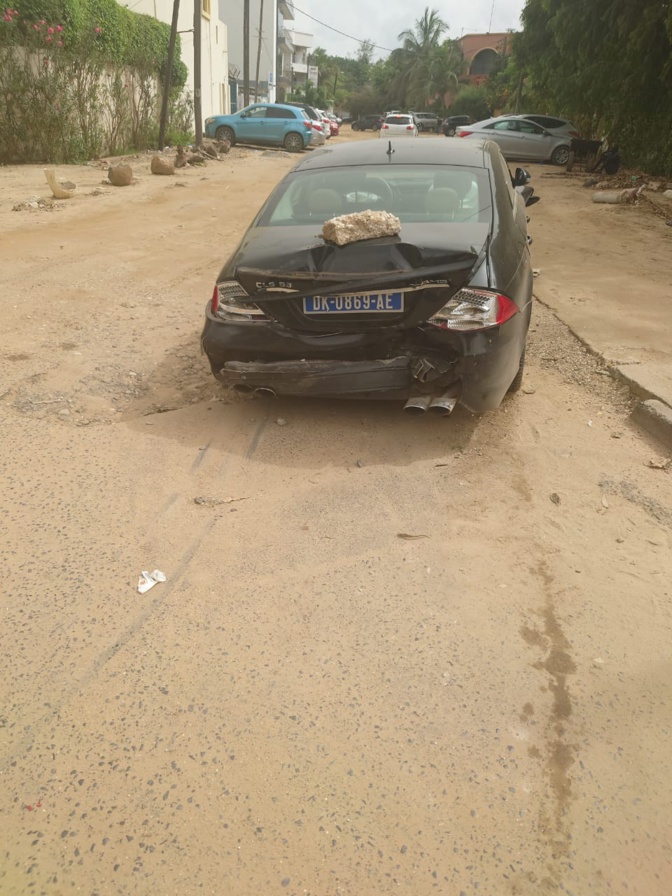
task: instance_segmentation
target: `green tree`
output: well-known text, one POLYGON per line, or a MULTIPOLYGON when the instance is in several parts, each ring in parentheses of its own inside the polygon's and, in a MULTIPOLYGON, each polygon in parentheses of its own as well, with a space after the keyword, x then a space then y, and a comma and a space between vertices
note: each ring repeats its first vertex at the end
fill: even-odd
POLYGON ((606 136, 619 143, 626 160, 655 170, 662 174, 672 173, 672 16, 670 4, 659 0, 595 0, 527 0, 522 16, 523 31, 513 42, 514 60, 524 79, 525 88, 541 107, 572 118, 587 136, 606 136))
POLYGON ((437 94, 443 94, 452 86, 457 84, 456 70, 458 62, 455 46, 450 40, 441 44, 441 36, 448 28, 447 24, 440 16, 437 10, 426 7, 422 16, 415 23, 414 27, 401 32, 398 37, 402 44, 403 77, 402 82, 405 106, 421 108, 435 100, 437 94))

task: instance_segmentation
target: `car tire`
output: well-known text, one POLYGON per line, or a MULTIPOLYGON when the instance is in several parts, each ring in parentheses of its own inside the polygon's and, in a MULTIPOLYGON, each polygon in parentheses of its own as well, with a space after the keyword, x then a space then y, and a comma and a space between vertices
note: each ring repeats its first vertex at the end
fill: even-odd
POLYGON ((521 356, 518 370, 512 382, 507 391, 508 394, 516 393, 521 389, 523 378, 525 363, 525 348, 524 348, 521 356))
POLYGON ((304 141, 300 134, 295 132, 291 132, 285 136, 283 143, 284 148, 290 152, 301 152, 304 148, 304 141))
POLYGON ((235 134, 231 127, 226 126, 222 126, 216 129, 215 135, 216 139, 220 141, 228 140, 232 146, 236 145, 235 144, 235 134))
POLYGON ((570 147, 566 146, 558 146, 553 152, 551 158, 551 163, 558 166, 563 166, 567 164, 570 154, 570 147))
POLYGON ((445 131, 445 135, 449 137, 454 137, 456 133, 456 131, 455 127, 448 127, 445 131))

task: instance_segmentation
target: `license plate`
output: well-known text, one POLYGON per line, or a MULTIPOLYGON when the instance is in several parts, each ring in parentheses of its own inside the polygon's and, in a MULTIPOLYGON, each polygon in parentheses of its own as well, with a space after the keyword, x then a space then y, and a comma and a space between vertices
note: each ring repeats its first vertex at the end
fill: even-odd
POLYGON ((319 296, 304 297, 304 314, 342 314, 365 313, 398 313, 403 311, 403 294, 399 292, 381 292, 355 295, 319 296))

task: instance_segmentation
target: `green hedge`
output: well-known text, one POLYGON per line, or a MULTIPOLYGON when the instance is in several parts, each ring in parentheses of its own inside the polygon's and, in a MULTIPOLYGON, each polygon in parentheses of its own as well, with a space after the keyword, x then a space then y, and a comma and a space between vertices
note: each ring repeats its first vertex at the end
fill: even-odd
MULTIPOLYGON (((135 13, 112 0, 20 0, 16 7, 22 19, 30 23, 44 21, 50 26, 63 25, 63 38, 69 46, 78 45, 96 47, 107 62, 157 74, 162 78, 165 74, 170 34, 170 26, 147 15, 135 13)), ((186 83, 187 70, 180 58, 180 43, 178 34, 175 50, 171 83, 173 87, 180 88, 186 83)))

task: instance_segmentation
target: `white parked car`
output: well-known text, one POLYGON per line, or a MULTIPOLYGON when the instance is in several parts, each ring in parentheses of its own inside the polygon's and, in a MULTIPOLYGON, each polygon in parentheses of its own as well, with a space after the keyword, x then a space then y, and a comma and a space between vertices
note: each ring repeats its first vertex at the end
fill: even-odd
POLYGON ((310 120, 313 128, 313 133, 311 145, 314 146, 320 146, 326 144, 326 137, 324 133, 324 127, 322 121, 314 120, 310 120))
POLYGON ((323 131, 326 139, 329 139, 331 136, 331 129, 330 120, 327 115, 327 113, 323 110, 316 108, 316 111, 321 118, 323 127, 323 131))
POLYGON ((380 137, 396 137, 407 136, 418 137, 418 129, 414 117, 409 114, 392 114, 387 116, 381 127, 379 134, 380 137))

